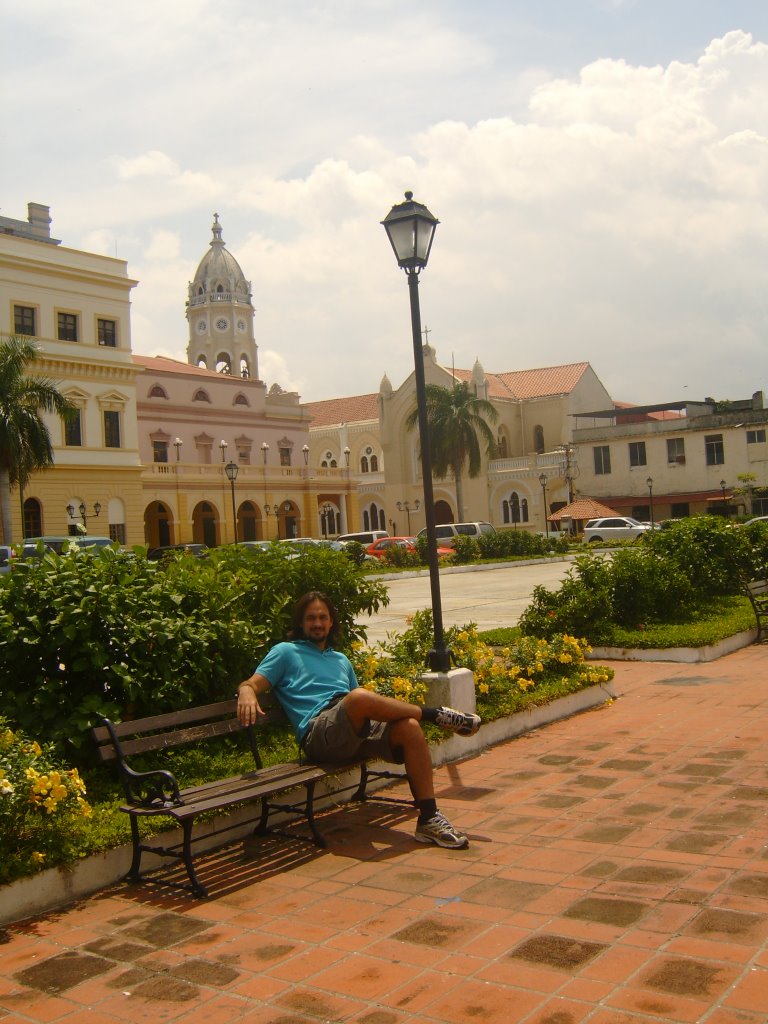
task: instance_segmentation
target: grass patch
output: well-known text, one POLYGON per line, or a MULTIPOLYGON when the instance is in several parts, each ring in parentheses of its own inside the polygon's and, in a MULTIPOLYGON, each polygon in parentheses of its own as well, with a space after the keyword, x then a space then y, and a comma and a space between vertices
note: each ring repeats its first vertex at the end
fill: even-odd
POLYGON ((755 627, 755 616, 748 599, 740 596, 723 596, 710 601, 694 622, 650 624, 642 629, 629 630, 614 626, 610 639, 600 645, 642 649, 664 649, 676 647, 698 648, 714 644, 738 633, 755 627))

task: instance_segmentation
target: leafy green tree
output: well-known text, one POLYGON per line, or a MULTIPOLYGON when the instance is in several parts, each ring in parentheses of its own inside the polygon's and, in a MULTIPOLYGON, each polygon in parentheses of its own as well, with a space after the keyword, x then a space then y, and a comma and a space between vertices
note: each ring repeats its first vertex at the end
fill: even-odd
POLYGON ((11 489, 15 484, 23 488, 32 474, 53 464, 53 452, 49 433, 41 415, 42 411, 65 415, 74 408, 59 392, 53 381, 41 375, 30 373, 30 368, 39 354, 37 346, 26 337, 12 336, 0 344, 0 516, 4 541, 9 544, 12 540, 11 489))
MULTIPOLYGON (((465 467, 471 479, 479 476, 481 469, 481 440, 484 444, 489 455, 494 451, 495 437, 488 424, 497 422, 498 414, 491 403, 472 394, 466 382, 455 382, 450 388, 434 385, 426 385, 426 402, 430 436, 430 452, 434 476, 442 480, 451 473, 455 479, 458 522, 464 520, 462 477, 465 467)), ((414 409, 406 419, 406 427, 411 431, 418 423, 418 409, 414 409)))

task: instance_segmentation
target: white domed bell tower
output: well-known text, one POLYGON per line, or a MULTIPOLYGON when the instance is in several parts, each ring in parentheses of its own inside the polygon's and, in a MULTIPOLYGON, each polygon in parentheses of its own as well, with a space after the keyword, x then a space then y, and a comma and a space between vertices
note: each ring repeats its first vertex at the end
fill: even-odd
POLYGON ((214 213, 213 236, 209 250, 200 262, 193 281, 189 284, 186 314, 189 325, 188 363, 230 375, 258 379, 258 359, 253 327, 254 312, 250 282, 246 280, 238 263, 225 247, 218 215, 214 213))

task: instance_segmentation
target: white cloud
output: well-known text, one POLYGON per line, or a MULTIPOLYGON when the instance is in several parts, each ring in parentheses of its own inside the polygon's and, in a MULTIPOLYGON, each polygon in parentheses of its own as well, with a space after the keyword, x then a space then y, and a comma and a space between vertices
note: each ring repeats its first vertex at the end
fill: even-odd
MULTIPOLYGON (((583 17, 554 24, 521 0, 467 6, 426 0, 416 9, 400 0, 290 0, 279 5, 233 0, 133 4, 124 10, 84 0, 77 20, 49 0, 30 0, 40 28, 31 51, 28 24, 18 16, 19 52, 33 53, 29 75, 16 78, 9 64, 6 113, 31 131, 8 168, 3 213, 19 217, 29 199, 52 204, 53 234, 69 244, 121 256, 140 283, 133 296, 134 349, 185 358, 185 289, 208 245, 213 211, 219 211, 227 245, 253 284, 261 376, 309 399, 375 390, 385 370, 395 385, 412 370, 407 288, 378 223, 409 187, 442 221, 420 288, 423 317, 442 361, 470 367, 478 355, 488 371, 587 359, 617 398, 648 402, 686 394, 744 397, 763 385, 768 217, 765 186, 768 164, 768 45, 749 31, 720 31, 694 45, 688 36, 662 42, 681 56, 641 60, 631 57, 635 38, 656 38, 667 3, 593 0, 576 6, 590 24, 625 36, 585 37, 583 17), (225 48, 211 45, 210 21, 227 28, 225 48), (558 41, 569 60, 554 61, 558 41), (537 53, 521 55, 521 38, 537 53)), ((701 38, 704 14, 688 19, 701 38)))

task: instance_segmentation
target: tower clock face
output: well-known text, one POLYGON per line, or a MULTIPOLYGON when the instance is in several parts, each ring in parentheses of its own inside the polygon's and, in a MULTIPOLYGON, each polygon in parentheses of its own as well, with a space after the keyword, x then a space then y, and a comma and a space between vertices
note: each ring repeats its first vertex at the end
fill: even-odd
POLYGON ((224 317, 218 317, 215 322, 215 326, 218 331, 226 331, 229 325, 229 321, 224 317))
POLYGON ((207 322, 204 318, 197 321, 196 329, 200 334, 204 333, 207 329, 207 322))

